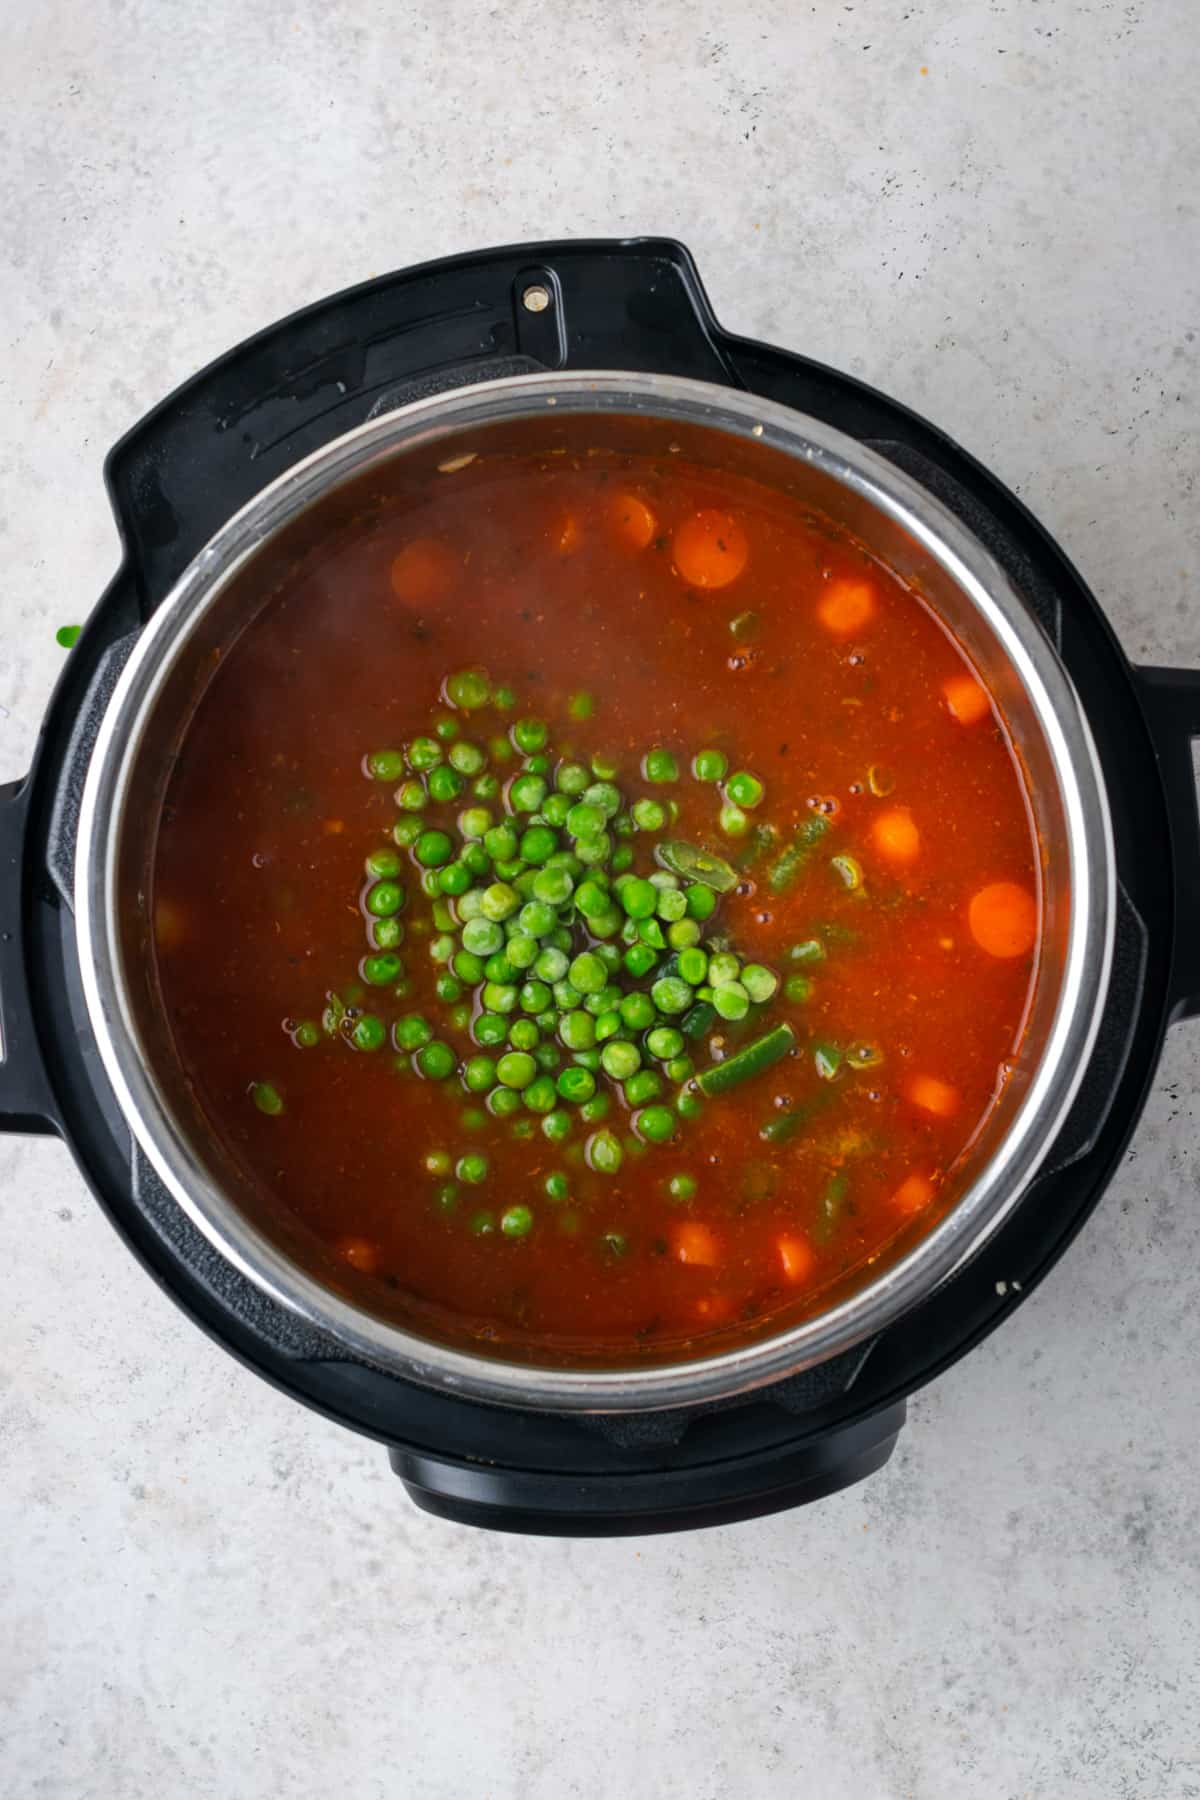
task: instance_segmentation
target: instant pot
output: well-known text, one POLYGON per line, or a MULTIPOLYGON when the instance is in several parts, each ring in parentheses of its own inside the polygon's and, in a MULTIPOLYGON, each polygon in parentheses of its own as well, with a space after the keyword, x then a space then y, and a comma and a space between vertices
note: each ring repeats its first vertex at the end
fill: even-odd
POLYGON ((1190 743, 1200 731, 1200 674, 1130 667, 1077 573, 1010 493, 935 429, 862 385, 797 356, 722 333, 682 246, 643 241, 519 246, 385 276, 292 317, 222 358, 157 408, 111 452, 106 473, 125 552, 120 570, 92 614, 52 699, 30 777, 0 790, 0 1127, 60 1133, 124 1238, 179 1303, 227 1348, 298 1399, 388 1445, 394 1467, 418 1503, 446 1517, 505 1529, 582 1534, 676 1529, 768 1512, 836 1491, 883 1465, 904 1422, 906 1397, 994 1329, 1062 1252, 1099 1197, 1140 1112, 1167 1023, 1200 1007, 1200 948, 1186 928, 1187 900, 1200 894, 1200 844, 1190 743), (717 442, 749 473, 785 470, 794 492, 850 528, 927 595, 988 679, 1014 734, 1044 850, 1044 946, 1029 1026, 1003 1101, 984 1133, 958 1203, 851 1294, 800 1325, 672 1367, 615 1371, 531 1369, 421 1341, 329 1289, 251 1224, 205 1149, 146 994, 145 883, 163 771, 202 670, 233 639, 262 585, 361 478, 398 456, 434 459, 517 422, 560 433, 573 415, 619 434, 622 419, 659 422, 682 447, 717 442))

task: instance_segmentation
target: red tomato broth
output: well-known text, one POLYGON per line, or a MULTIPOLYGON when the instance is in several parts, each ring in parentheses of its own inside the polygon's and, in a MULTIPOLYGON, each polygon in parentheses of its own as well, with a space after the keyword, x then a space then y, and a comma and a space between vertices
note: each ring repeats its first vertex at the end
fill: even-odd
MULTIPOLYGON (((942 691, 965 667, 963 653, 923 602, 842 533, 755 480, 649 456, 544 459, 484 456, 426 491, 418 505, 366 521, 301 564, 223 660, 198 707, 167 794, 155 868, 155 905, 171 923, 157 950, 162 999, 181 1060, 213 1129, 240 1165, 358 1271, 351 1285, 375 1307, 436 1335, 465 1335, 511 1353, 584 1361, 681 1352, 709 1332, 782 1326, 881 1253, 911 1221, 915 1176, 931 1181, 931 1215, 947 1204, 943 1181, 989 1115, 1021 1032, 1037 955, 989 956, 972 937, 967 913, 975 891, 1005 881, 1037 894, 1036 847, 1022 781, 999 717, 959 723, 942 691), (674 1141, 626 1158, 615 1177, 573 1168, 544 1136, 513 1140, 507 1120, 464 1131, 462 1087, 396 1074, 390 1049, 368 1056, 335 1042, 295 1049, 281 1022, 320 1016, 325 991, 346 985, 366 948, 360 900, 365 852, 391 842, 394 785, 363 779, 363 753, 427 733, 446 674, 476 664, 518 693, 516 714, 466 714, 463 735, 481 743, 522 713, 547 719, 556 751, 617 756, 623 796, 677 800, 675 835, 733 854, 718 828, 719 791, 688 773, 695 751, 715 747, 767 785, 759 816, 789 828, 826 807, 831 827, 792 889, 775 896, 757 865, 749 891, 723 896, 715 919, 740 955, 789 974, 788 946, 819 934, 828 944, 804 1006, 775 997, 747 1025, 716 1025, 714 1050, 735 1048, 781 1017, 795 1025, 799 1052, 684 1122, 674 1141), (746 568, 722 587, 688 587, 672 564, 673 532, 711 509, 736 517, 750 547, 746 568), (489 1178, 441 1214, 424 1154, 481 1149, 490 1157, 489 1178), (821 600, 841 581, 870 582, 876 605, 859 632, 827 630, 821 600), (880 1066, 821 1081, 811 1051, 819 1041, 879 1046, 880 1066), (919 854, 900 865, 878 852, 871 826, 898 807, 918 826, 919 854), (534 1210, 528 1237, 472 1236, 468 1217, 520 1201, 534 1210), (784 1101, 815 1107, 808 1123, 783 1145, 758 1137, 784 1101), (948 1116, 919 1109, 907 1095, 914 1076, 951 1085, 958 1103, 948 1116), (642 754, 656 745, 675 752, 681 779, 667 788, 636 776, 642 754), (286 1101, 278 1118, 256 1111, 247 1089, 269 1079, 286 1101), (864 888, 850 892, 829 869, 839 852, 858 860, 864 888), (585 688, 597 699, 591 719, 569 719, 567 697, 585 688), (671 1200, 666 1183, 678 1171, 695 1176, 694 1198, 671 1200), (549 1201, 544 1177, 566 1169, 571 1200, 549 1201), (821 1223, 831 1183, 846 1189, 832 1230, 821 1223), (730 619, 752 608, 759 621, 749 636, 731 634, 730 619), (613 499, 632 494, 659 528, 647 542, 642 513, 613 499), (702 1261, 680 1250, 682 1240, 710 1247, 702 1261), (618 1256, 604 1242, 615 1231, 629 1242, 618 1256)), ((388 1020, 417 1010, 455 1047, 420 939, 400 947, 414 990, 404 1001, 368 998, 388 1020)), ((405 922, 426 909, 412 871, 405 922)), ((623 1104, 615 1093, 611 1126, 623 1135, 623 1104)))

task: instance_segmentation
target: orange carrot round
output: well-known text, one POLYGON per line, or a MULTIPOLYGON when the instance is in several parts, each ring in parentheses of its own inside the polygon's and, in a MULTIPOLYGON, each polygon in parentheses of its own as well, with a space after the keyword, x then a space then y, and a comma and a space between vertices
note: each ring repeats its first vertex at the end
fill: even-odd
POLYGON ((706 1224, 691 1220, 681 1222, 676 1226, 672 1235, 673 1249, 676 1260, 684 1264, 706 1267, 715 1266, 719 1260, 716 1236, 706 1224))
POLYGON ((917 859, 920 851, 920 836, 909 809, 905 807, 893 807, 878 815, 871 828, 872 839, 879 853, 892 863, 899 865, 909 865, 917 859))
POLYGON ((649 546, 657 533, 657 519, 649 506, 636 494, 622 492, 615 495, 609 505, 609 522, 614 536, 623 547, 640 552, 649 546))
POLYGON ((876 610, 876 597, 873 585, 866 580, 840 579, 831 582, 825 587, 817 608, 817 615, 822 624, 834 635, 844 637, 862 631, 871 620, 876 610))
POLYGON ((375 1271, 379 1262, 379 1252, 377 1246, 362 1237, 349 1237, 340 1241, 337 1247, 341 1257, 354 1268, 361 1272, 370 1273, 375 1271))
POLYGON ((675 568, 686 584, 703 589, 718 589, 729 585, 743 572, 749 557, 749 544, 744 531, 731 514, 715 509, 704 509, 696 513, 677 528, 672 541, 672 551, 675 568))
POLYGON ((924 1174, 912 1173, 901 1183, 892 1196, 892 1206, 898 1211, 906 1215, 914 1215, 924 1210, 933 1199, 935 1191, 934 1183, 924 1174))
POLYGON ((971 676, 964 674, 950 678, 943 686, 943 695, 950 714, 961 725, 970 725, 979 722, 990 714, 991 702, 985 689, 971 676))
POLYGON ((458 562, 449 546, 438 538, 424 537, 412 540, 393 558, 390 575, 392 591, 396 598, 407 605, 418 605, 438 599, 450 591, 458 571, 458 562))
POLYGON ((971 933, 979 947, 994 958, 1007 959, 1027 955, 1036 943, 1038 924, 1037 906, 1033 895, 1024 887, 1014 882, 1002 881, 985 886, 972 897, 968 909, 968 920, 971 933))
POLYGON ((776 1245, 783 1274, 788 1281, 798 1284, 806 1280, 812 1273, 815 1263, 815 1253, 806 1238, 785 1233, 776 1239, 776 1245))
POLYGON ((908 1085, 908 1098, 914 1106, 937 1117, 949 1118, 957 1111, 959 1103, 958 1091, 950 1084, 936 1077, 928 1075, 917 1075, 912 1078, 908 1085))

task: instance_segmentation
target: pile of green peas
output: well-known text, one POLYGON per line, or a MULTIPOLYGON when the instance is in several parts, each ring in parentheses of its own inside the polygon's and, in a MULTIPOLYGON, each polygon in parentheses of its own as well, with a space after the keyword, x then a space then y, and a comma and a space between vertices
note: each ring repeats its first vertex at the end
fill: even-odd
MULTIPOLYGON (((362 763, 369 779, 392 785, 398 813, 389 843, 367 855, 361 901, 368 941, 355 986, 329 998, 321 1027, 363 1053, 393 1047, 398 1064, 426 1080, 460 1087, 477 1127, 491 1113, 523 1138, 539 1132, 576 1162, 600 1174, 615 1175, 627 1155, 668 1142, 704 1105, 692 1080, 696 1042, 725 1022, 737 1024, 777 995, 780 977, 763 963, 739 959, 714 928, 720 893, 702 879, 690 881, 655 863, 655 846, 669 836, 678 810, 666 791, 681 778, 675 755, 658 747, 643 756, 640 775, 661 794, 628 799, 616 780, 617 760, 598 754, 586 762, 554 754, 548 724, 538 717, 494 718, 516 712, 516 694, 473 668, 447 676, 431 728, 399 750, 373 750, 362 763), (413 991, 405 963, 418 942, 435 966, 439 1018, 404 1009, 389 1022, 363 1002, 368 989, 402 1003, 413 991), (624 1138, 612 1126, 612 1105, 618 1095, 631 1114, 624 1138), (409 905, 413 881, 427 906, 409 905)), ((763 801, 763 783, 715 750, 701 750, 691 761, 692 778, 719 788, 722 828, 763 801)), ((487 1178, 487 1157, 433 1152, 442 1209, 452 1211, 461 1190, 487 1178)), ((516 1204, 500 1216, 500 1234, 523 1237, 534 1224, 530 1207, 516 1204)), ((571 720, 591 717, 592 697, 575 694, 566 705, 571 720)), ((291 1034, 302 1046, 319 1040, 316 1023, 304 1020, 291 1034)), ((494 1215, 480 1211, 471 1224, 481 1236, 498 1228, 494 1215)))

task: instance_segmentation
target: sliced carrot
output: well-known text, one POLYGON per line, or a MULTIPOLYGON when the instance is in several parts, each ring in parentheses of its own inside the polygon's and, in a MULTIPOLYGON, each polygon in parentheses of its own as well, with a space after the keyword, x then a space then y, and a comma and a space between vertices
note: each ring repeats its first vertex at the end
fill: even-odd
POLYGON ((623 546, 634 551, 641 551, 649 546, 657 533, 657 519, 647 504, 635 494, 623 492, 614 496, 609 505, 609 522, 614 535, 623 546))
POLYGON ((991 713, 991 702, 985 689, 972 677, 964 674, 950 678, 943 686, 943 693, 947 707, 953 718, 962 725, 976 724, 991 713))
POLYGON ((892 1196, 892 1205, 895 1210, 907 1215, 914 1215, 922 1211, 930 1204, 936 1191, 933 1182, 925 1175, 918 1173, 912 1173, 903 1181, 892 1196))
POLYGON ((577 518, 572 514, 564 514, 552 525, 550 535, 553 547, 560 556, 566 557, 578 550, 582 541, 582 534, 577 518))
POLYGON ((830 582, 825 588, 817 608, 818 619, 835 636, 849 636, 861 631, 871 620, 876 609, 876 597, 873 585, 868 580, 841 579, 830 582))
POLYGON ((979 947, 995 958, 1007 959, 1027 955, 1036 942, 1038 926, 1037 906, 1034 897, 1025 887, 1013 882, 1004 881, 985 886, 972 897, 968 909, 968 921, 972 935, 979 947))
POLYGON ((872 838, 878 851, 891 862, 900 865, 908 865, 916 860, 920 851, 920 836, 909 809, 905 807, 893 807, 878 815, 871 828, 872 838))
POLYGON ((919 1075, 912 1078, 908 1086, 908 1096, 912 1104, 922 1110, 939 1117, 950 1117, 958 1110, 959 1098, 956 1088, 941 1079, 927 1075, 919 1075))
POLYGON ((749 545, 745 532, 732 515, 718 509, 705 509, 696 513, 677 528, 672 541, 672 551, 675 568, 686 584, 703 589, 718 589, 729 585, 743 572, 749 557, 749 545))
POLYGON ((392 560, 390 576, 393 595, 406 605, 415 606, 425 604, 443 596, 450 591, 459 570, 459 562, 451 548, 442 540, 431 537, 413 538, 392 560))
POLYGON ((352 1237, 341 1240, 337 1247, 339 1255, 354 1268, 361 1272, 375 1272, 379 1263, 379 1251, 377 1246, 362 1238, 352 1237))
POLYGON ((806 1238, 785 1234, 777 1238, 776 1244, 784 1276, 789 1282, 800 1283, 807 1279, 815 1266, 815 1254, 806 1238))
POLYGON ((675 1258, 683 1264, 707 1267, 715 1266, 719 1260, 717 1241, 715 1235, 707 1225, 694 1221, 682 1221, 674 1228, 672 1239, 675 1258))

